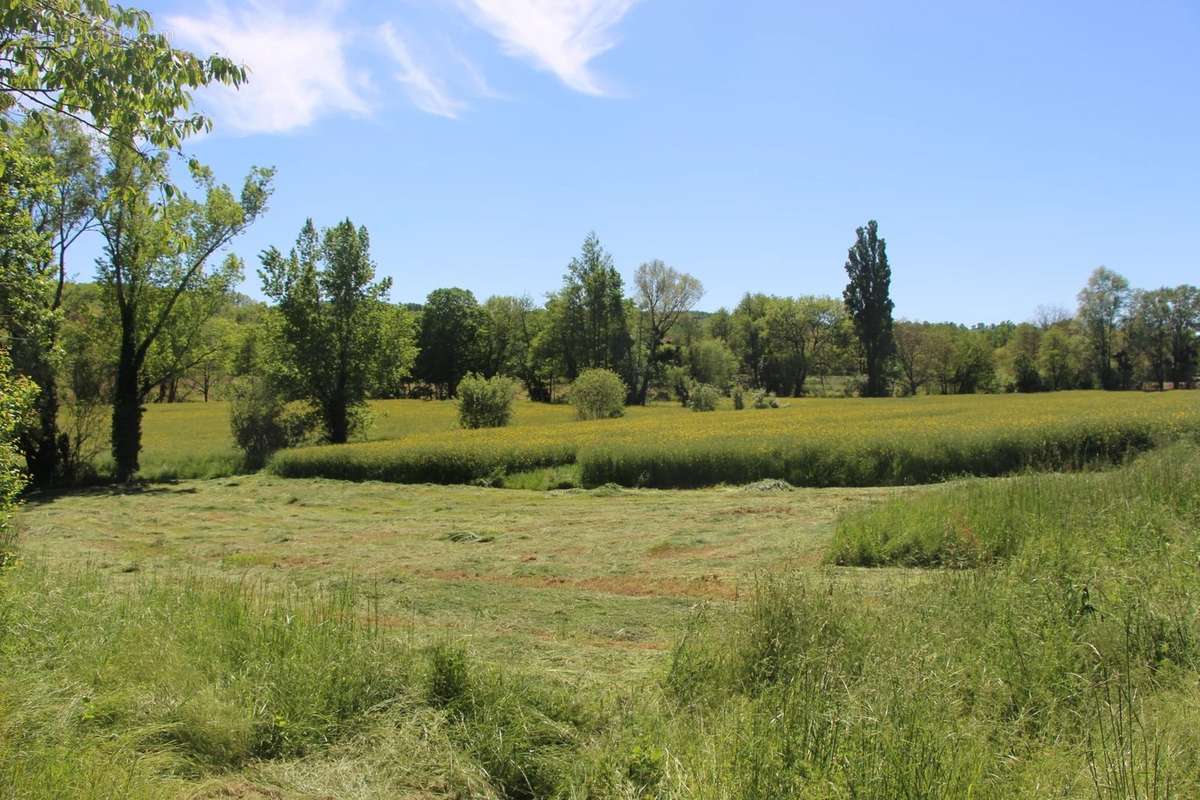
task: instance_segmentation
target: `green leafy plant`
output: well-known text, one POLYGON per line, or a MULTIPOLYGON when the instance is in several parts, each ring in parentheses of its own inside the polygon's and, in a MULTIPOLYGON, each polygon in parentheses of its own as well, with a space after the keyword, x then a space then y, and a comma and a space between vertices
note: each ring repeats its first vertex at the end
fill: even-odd
POLYGON ((459 383, 457 388, 458 402, 458 417, 461 427, 470 429, 504 427, 511 421, 517 385, 513 379, 501 375, 485 378, 475 373, 468 373, 459 383))
POLYGON ((584 420, 590 420, 620 417, 624 415, 624 401, 627 394, 627 388, 619 376, 610 370, 597 368, 586 370, 580 374, 572 384, 570 390, 570 397, 578 418, 584 420))

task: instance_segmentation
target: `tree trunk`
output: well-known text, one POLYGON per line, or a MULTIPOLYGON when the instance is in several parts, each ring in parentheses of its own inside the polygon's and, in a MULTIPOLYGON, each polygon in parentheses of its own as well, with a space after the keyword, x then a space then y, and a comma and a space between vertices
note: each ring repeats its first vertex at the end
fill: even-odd
POLYGON ((57 416, 59 408, 56 377, 52 365, 40 362, 30 376, 40 390, 35 401, 38 417, 38 425, 22 437, 22 446, 33 485, 44 487, 51 485, 61 474, 61 470, 57 416))
POLYGON ((112 453, 115 464, 115 477, 120 482, 131 482, 139 468, 141 424, 143 412, 142 399, 139 387, 139 366, 132 335, 124 334, 122 338, 113 401, 112 432, 112 453))

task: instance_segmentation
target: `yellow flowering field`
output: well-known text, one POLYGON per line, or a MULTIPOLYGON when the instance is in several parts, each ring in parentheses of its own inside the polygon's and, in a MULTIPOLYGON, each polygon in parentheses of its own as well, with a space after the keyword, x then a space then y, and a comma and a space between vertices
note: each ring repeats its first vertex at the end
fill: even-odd
POLYGON ((872 399, 798 399, 779 409, 723 409, 698 414, 672 405, 634 408, 622 419, 576 422, 567 408, 521 404, 512 427, 487 430, 454 430, 452 416, 434 426, 402 425, 400 417, 430 413, 447 414, 446 404, 408 404, 388 410, 395 438, 347 445, 301 448, 277 454, 270 467, 279 475, 412 482, 456 483, 553 465, 578 463, 584 486, 613 482, 628 486, 689 487, 780 478, 796 485, 888 485, 936 481, 959 475, 998 475, 1029 468, 1066 469, 1117 459, 1163 440, 1200 433, 1200 393, 1068 392, 1032 395, 986 395, 872 399))

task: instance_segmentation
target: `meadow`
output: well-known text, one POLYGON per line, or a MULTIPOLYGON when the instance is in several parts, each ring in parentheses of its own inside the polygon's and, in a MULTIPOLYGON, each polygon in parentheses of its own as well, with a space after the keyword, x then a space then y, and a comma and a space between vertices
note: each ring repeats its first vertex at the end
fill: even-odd
MULTIPOLYGON (((327 476, 285 477, 279 463, 258 473, 32 495, 18 517, 18 557, 0 571, 0 798, 620 798, 731 800, 735 798, 1058 798, 1092 800, 1191 798, 1200 794, 1200 438, 1194 394, 1073 394, 1049 396, 796 401, 786 408, 696 413, 671 405, 634 409, 623 419, 576 423, 569 407, 522 405, 508 430, 458 431, 452 404, 398 400, 374 405, 376 441, 281 452, 298 463, 344 450, 348 466, 327 476), (774 462, 819 485, 853 478, 876 485, 797 488, 755 469, 774 462), (595 465, 637 464, 639 488, 585 478, 595 465), (383 472, 406 452, 430 460, 425 472, 383 472), (658 480, 708 488, 647 488, 658 480), (679 479, 686 459, 703 478, 679 479)), ((221 406, 184 411, 150 409, 147 438, 193 445, 159 451, 163 469, 229 447, 218 431, 221 406)))
POLYGON ((1139 456, 1116 469, 895 488, 788 489, 777 483, 688 491, 615 488, 533 491, 247 476, 127 490, 101 489, 30 502, 20 516, 21 556, 0 581, 0 797, 559 798, 1188 798, 1200 791, 1200 538, 1200 448, 1183 441, 1139 456), (977 550, 963 551, 964 530, 976 528, 977 550), (922 538, 948 527, 955 536, 922 538))
MULTIPOLYGON (((300 447, 278 453, 268 467, 275 475, 418 483, 485 483, 529 488, 613 483, 628 487, 687 488, 779 478, 797 486, 861 486, 927 483, 964 475, 1001 475, 1028 469, 1075 469, 1094 463, 1112 463, 1163 440, 1200 429, 1200 408, 1191 393, 1064 392, 1028 395, 929 396, 899 399, 802 399, 785 401, 785 408, 733 410, 727 403, 714 413, 695 413, 672 403, 630 408, 622 419, 580 422, 569 406, 518 402, 512 426, 500 429, 462 430, 457 425, 454 403, 407 400, 372 402, 373 422, 364 441, 347 445, 300 447)), ((210 477, 237 473, 239 460, 230 440, 224 403, 150 406, 146 417, 142 475, 151 478, 210 477)))

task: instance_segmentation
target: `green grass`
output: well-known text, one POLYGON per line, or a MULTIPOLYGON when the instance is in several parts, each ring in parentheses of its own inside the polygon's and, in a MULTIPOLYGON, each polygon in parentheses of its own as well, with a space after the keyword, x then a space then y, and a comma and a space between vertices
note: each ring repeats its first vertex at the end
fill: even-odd
POLYGON ((693 414, 676 407, 637 408, 627 418, 581 422, 543 421, 513 428, 416 434, 397 439, 358 444, 292 449, 275 454, 268 469, 281 476, 405 482, 461 483, 479 481, 501 484, 504 475, 575 464, 585 488, 612 483, 630 487, 692 488, 778 478, 799 486, 863 486, 929 483, 965 475, 997 476, 1029 469, 1066 470, 1116 462, 1161 442, 1200 431, 1200 410, 1189 393, 1150 395, 1130 393, 1077 392, 1027 396, 930 397, 875 400, 798 400, 785 408, 693 414))
POLYGON ((1200 461, 1193 446, 1177 444, 1139 460, 1135 468, 1071 476, 1059 474, 1027 475, 1001 481, 971 480, 933 489, 917 497, 906 495, 846 516, 837 527, 830 557, 839 565, 976 566, 1016 556, 1026 548, 1093 549, 1101 547, 1118 552, 1155 544, 1161 539, 1200 529, 1200 461))
POLYGON ((776 486, 679 491, 620 489, 528 491, 249 476, 130 491, 100 490, 39 500, 20 513, 23 562, 0 573, 0 797, 502 798, 956 798, 1183 799, 1200 794, 1200 448, 1181 441, 1107 471, 960 481, 943 486, 896 489, 786 489, 776 486), (964 551, 961 536, 939 533, 967 515, 980 548, 964 551))

